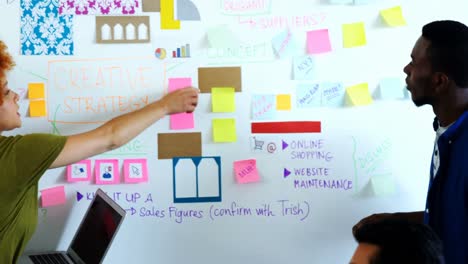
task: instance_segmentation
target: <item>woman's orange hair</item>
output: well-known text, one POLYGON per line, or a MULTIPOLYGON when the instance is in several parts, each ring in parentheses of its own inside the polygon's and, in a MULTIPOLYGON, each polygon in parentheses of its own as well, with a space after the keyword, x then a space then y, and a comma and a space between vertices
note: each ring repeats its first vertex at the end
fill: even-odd
MULTIPOLYGON (((0 39, 0 80, 3 85, 4 80, 6 77, 6 73, 12 69, 15 65, 15 63, 11 55, 8 53, 6 44, 2 41, 0 39)), ((3 92, 0 92, 0 104, 4 103, 3 102, 3 92)))

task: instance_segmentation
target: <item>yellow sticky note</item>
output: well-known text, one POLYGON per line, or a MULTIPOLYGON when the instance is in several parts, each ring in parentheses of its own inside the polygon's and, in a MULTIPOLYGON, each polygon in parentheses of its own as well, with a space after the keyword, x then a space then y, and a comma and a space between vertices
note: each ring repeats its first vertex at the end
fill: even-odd
POLYGON ((358 46, 362 46, 366 45, 365 23, 361 22, 356 22, 358 23, 344 24, 342 25, 343 41, 343 45, 345 48, 349 48, 358 46))
POLYGON ((161 29, 180 29, 180 20, 174 20, 174 0, 160 0, 160 25, 161 29))
POLYGON ((28 98, 31 99, 40 99, 45 98, 45 94, 44 83, 29 83, 28 86, 28 98))
POLYGON ((291 110, 291 96, 288 94, 278 94, 276 98, 276 106, 277 110, 291 110))
POLYGON ((383 20, 384 20, 386 24, 392 27, 402 26, 406 25, 406 22, 403 16, 401 6, 397 6, 395 7, 383 10, 380 11, 380 14, 383 20))
POLYGON ((369 92, 368 85, 367 83, 362 83, 357 85, 349 87, 346 88, 346 92, 350 103, 354 106, 368 105, 372 103, 373 101, 371 96, 369 92))
POLYGON ((213 130, 213 141, 216 142, 236 142, 237 140, 236 128, 235 119, 231 118, 232 119, 214 119, 212 120, 213 130))
POLYGON ((213 87, 211 91, 212 97, 212 112, 234 112, 235 110, 235 88, 233 87, 213 87))
POLYGON ((36 100, 34 101, 30 101, 30 116, 33 117, 42 117, 46 115, 46 109, 45 100, 36 100))

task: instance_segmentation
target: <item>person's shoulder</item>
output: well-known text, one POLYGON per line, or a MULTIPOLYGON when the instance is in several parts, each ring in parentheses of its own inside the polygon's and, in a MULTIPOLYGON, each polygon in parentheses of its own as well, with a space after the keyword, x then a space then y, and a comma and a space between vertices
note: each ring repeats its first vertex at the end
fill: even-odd
POLYGON ((9 146, 17 144, 23 145, 24 144, 34 146, 34 145, 49 144, 55 142, 60 143, 65 142, 67 137, 65 136, 51 134, 43 133, 32 133, 30 134, 19 135, 5 136, 0 136, 0 146, 9 146))
POLYGON ((22 135, 6 136, 1 136, 0 134, 0 147, 1 145, 10 144, 18 141, 24 136, 22 135))
POLYGON ((36 145, 47 144, 61 143, 65 143, 67 137, 59 135, 43 133, 34 133, 32 134, 27 134, 22 136, 21 139, 22 142, 28 144, 36 145))
POLYGON ((455 135, 457 138, 461 138, 465 141, 468 141, 468 111, 465 111, 455 122, 455 123, 448 128, 453 131, 452 132, 451 134, 455 135))

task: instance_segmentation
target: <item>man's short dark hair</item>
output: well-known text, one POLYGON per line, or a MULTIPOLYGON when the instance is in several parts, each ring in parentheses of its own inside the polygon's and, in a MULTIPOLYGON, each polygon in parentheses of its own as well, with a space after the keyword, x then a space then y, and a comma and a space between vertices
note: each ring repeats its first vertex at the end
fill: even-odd
POLYGON ((422 36, 426 39, 430 41, 430 46, 428 47, 427 54, 431 63, 433 70, 445 73, 450 78, 455 82, 458 87, 464 88, 468 87, 468 27, 460 22, 448 20, 444 20, 442 21, 435 21, 425 25, 422 29, 422 36))
POLYGON ((379 252, 371 259, 371 264, 438 264, 445 263, 442 248, 442 243, 434 231, 428 226, 421 223, 410 222, 405 220, 386 219, 381 221, 373 222, 363 226, 354 233, 354 237, 358 243, 365 243, 375 245, 379 247, 379 252))

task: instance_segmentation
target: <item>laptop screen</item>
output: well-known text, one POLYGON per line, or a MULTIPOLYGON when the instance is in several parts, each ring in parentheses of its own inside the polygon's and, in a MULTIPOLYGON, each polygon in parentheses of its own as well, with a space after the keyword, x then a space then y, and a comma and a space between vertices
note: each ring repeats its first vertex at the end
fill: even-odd
POLYGON ((98 191, 85 216, 74 239, 71 244, 69 251, 73 251, 84 263, 100 263, 103 259, 122 220, 125 214, 125 210, 118 208, 115 209, 117 203, 111 201, 109 197, 100 197, 105 196, 104 192, 100 192, 98 191), (109 204, 105 199, 110 200, 114 205, 109 204))

